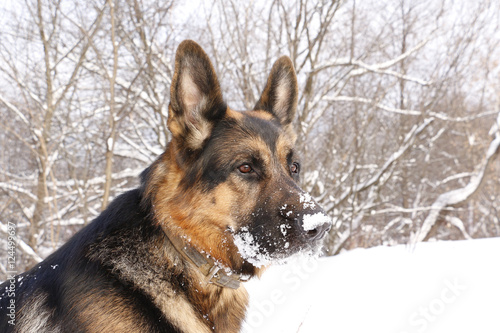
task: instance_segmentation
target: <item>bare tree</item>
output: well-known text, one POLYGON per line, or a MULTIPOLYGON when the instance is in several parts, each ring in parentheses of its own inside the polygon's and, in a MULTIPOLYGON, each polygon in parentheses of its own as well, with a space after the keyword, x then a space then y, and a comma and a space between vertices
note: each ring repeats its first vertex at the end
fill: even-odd
MULTIPOLYGON (((12 116, 17 118, 26 128, 27 137, 23 137, 9 122, 3 124, 4 129, 9 132, 28 148, 31 155, 36 159, 35 188, 33 195, 27 203, 20 197, 24 194, 11 188, 9 192, 22 207, 30 226, 28 245, 36 250, 47 205, 51 216, 57 215, 57 191, 53 167, 58 157, 62 141, 71 130, 61 122, 66 118, 64 114, 58 114, 68 106, 74 93, 83 62, 89 47, 89 41, 98 30, 102 16, 102 10, 94 8, 94 15, 87 16, 86 20, 90 21, 88 35, 77 34, 64 41, 65 45, 61 45, 60 37, 62 22, 72 25, 72 19, 62 10, 60 1, 45 2, 39 0, 35 2, 25 2, 25 12, 22 18, 33 25, 16 31, 9 31, 12 37, 24 42, 32 50, 38 42, 40 46, 40 64, 28 58, 23 62, 18 60, 10 44, 2 43, 2 55, 4 63, 1 69, 6 78, 17 88, 17 92, 22 98, 17 105, 8 101, 6 97, 1 97, 3 104, 12 116), (60 52, 61 47, 67 49, 78 60, 74 63, 68 61, 68 55, 60 52), (62 126, 54 131, 55 122, 62 126), (48 184, 49 177, 52 181, 52 188, 48 184), (26 80, 31 76, 31 82, 26 80)), ((81 14, 80 10, 87 10, 79 6, 76 13, 81 14)))
MULTIPOLYGON (((156 34, 163 34, 171 28, 165 23, 173 3, 155 1, 143 2, 111 2, 105 3, 39 0, 10 8, 7 14, 12 24, 3 28, 0 50, 2 79, 5 84, 0 94, 3 157, 0 172, 0 194, 2 205, 2 221, 14 221, 19 227, 19 237, 27 236, 26 245, 43 257, 50 252, 46 242, 55 248, 76 230, 71 225, 81 226, 98 214, 111 194, 111 182, 120 191, 133 185, 139 172, 156 157, 166 143, 165 104, 170 65, 164 55, 173 53, 174 48, 158 49, 166 44, 152 44, 156 34), (164 78, 154 84, 154 93, 163 95, 152 101, 145 86, 153 76, 164 78), (153 19, 145 25, 137 21, 137 15, 153 19), (119 164, 113 174, 112 161, 118 158, 119 164), (139 34, 143 37, 142 42, 151 45, 135 44, 139 34), (106 33, 108 26, 113 27, 114 37, 106 33), (131 146, 142 155, 128 153, 131 146), (149 61, 144 61, 147 46, 149 61), (152 68, 148 73, 145 69, 146 63, 152 68), (122 123, 127 131, 119 131, 122 123), (137 60, 136 67, 128 60, 137 60), (121 65, 125 60, 128 67, 121 65), (120 9, 115 13, 115 5, 120 9)), ((27 262, 39 259, 24 250, 27 262)))
POLYGON ((327 243, 330 255, 345 249, 435 239, 453 239, 500 236, 500 196, 498 149, 499 50, 499 4, 487 0, 465 3, 438 1, 332 1, 318 0, 237 2, 232 0, 203 1, 198 9, 172 1, 150 0, 65 1, 47 0, 27 0, 22 4, 4 5, 7 24, 0 25, 0 41, 0 228, 8 222, 17 223, 26 265, 40 260, 98 214, 115 195, 137 185, 137 175, 163 151, 169 139, 166 121, 174 52, 179 41, 185 38, 197 39, 213 57, 228 104, 237 109, 253 108, 271 64, 282 53, 291 56, 297 73, 300 91, 299 116, 295 125, 299 133, 299 149, 303 154, 303 185, 315 196, 336 222, 327 243))

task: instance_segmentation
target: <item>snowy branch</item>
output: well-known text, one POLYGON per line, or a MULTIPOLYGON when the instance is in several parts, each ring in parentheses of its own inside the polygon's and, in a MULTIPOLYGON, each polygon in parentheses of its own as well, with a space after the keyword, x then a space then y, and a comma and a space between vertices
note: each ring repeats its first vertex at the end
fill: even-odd
POLYGON ((422 111, 407 109, 401 109, 392 107, 376 101, 376 100, 361 97, 349 96, 325 96, 324 100, 328 101, 341 102, 354 102, 371 105, 372 106, 389 113, 412 116, 419 116, 426 115, 441 120, 445 121, 458 122, 466 122, 474 120, 480 118, 490 116, 496 114, 496 111, 489 111, 469 116, 463 117, 451 117, 442 112, 428 111, 422 112, 422 111))
MULTIPOLYGON (((17 244, 17 248, 21 249, 24 253, 37 262, 41 262, 43 259, 35 253, 35 251, 27 244, 21 239, 18 237, 16 237, 17 244)), ((0 223, 0 231, 6 235, 9 235, 8 229, 7 225, 6 225, 1 222, 0 223)))
POLYGON ((389 170, 391 166, 401 158, 406 151, 410 148, 413 143, 415 139, 427 126, 433 122, 434 118, 428 118, 423 121, 419 126, 415 125, 407 134, 400 148, 389 157, 384 164, 378 171, 377 173, 368 179, 346 190, 333 204, 331 208, 337 206, 346 199, 354 193, 363 191, 381 181, 384 174, 389 170))
POLYGON ((412 236, 412 243, 421 242, 426 238, 437 221, 442 210, 447 207, 459 204, 465 201, 475 193, 479 188, 484 179, 485 173, 488 167, 500 148, 500 131, 497 125, 500 121, 500 112, 498 115, 496 122, 493 127, 494 131, 490 131, 490 133, 495 133, 495 137, 491 142, 485 154, 483 161, 472 175, 468 183, 465 187, 449 191, 439 195, 433 204, 431 211, 424 221, 419 231, 412 236))
MULTIPOLYGON (((430 40, 430 38, 426 38, 409 50, 405 52, 394 58, 384 62, 375 64, 367 64, 359 60, 348 58, 341 58, 318 65, 313 71, 318 72, 327 68, 338 66, 346 66, 353 65, 361 67, 355 75, 359 75, 366 72, 370 71, 379 73, 383 73, 386 69, 391 67, 397 64, 410 56, 415 53, 427 44, 430 40)), ((427 86, 429 82, 419 79, 411 79, 409 80, 414 81, 427 86)), ((386 72, 386 74, 397 74, 397 76, 401 78, 403 75, 398 73, 392 72, 386 72)))
POLYGON ((0 102, 1 102, 9 109, 16 114, 19 118, 25 125, 29 126, 30 124, 28 120, 16 106, 10 103, 6 100, 0 95, 0 102))

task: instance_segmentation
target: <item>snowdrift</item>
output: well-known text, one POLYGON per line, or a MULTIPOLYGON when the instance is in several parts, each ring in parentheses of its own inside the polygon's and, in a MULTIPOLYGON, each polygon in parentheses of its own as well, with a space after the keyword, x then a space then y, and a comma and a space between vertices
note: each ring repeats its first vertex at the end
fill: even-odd
POLYGON ((358 249, 333 257, 316 260, 297 260, 287 265, 272 267, 265 272, 261 280, 249 281, 246 286, 250 294, 250 306, 243 332, 247 333, 306 332, 380 332, 389 333, 442 332, 500 332, 500 238, 476 240, 423 243, 412 246, 379 247, 370 249, 358 249))

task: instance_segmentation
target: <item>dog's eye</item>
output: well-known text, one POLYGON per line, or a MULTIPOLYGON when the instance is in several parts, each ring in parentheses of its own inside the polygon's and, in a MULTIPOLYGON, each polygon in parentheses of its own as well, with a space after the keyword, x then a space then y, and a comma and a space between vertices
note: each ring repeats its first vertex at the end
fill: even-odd
POLYGON ((294 174, 298 174, 300 170, 300 164, 296 162, 294 162, 290 167, 290 172, 294 174))
POLYGON ((244 164, 240 166, 239 165, 238 169, 240 172, 246 174, 246 173, 250 173, 254 171, 252 167, 248 164, 244 164))

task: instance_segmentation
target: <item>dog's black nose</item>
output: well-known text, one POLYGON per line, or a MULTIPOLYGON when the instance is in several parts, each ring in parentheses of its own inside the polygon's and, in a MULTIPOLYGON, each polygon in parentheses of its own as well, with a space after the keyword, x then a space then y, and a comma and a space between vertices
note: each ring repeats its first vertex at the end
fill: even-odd
POLYGON ((311 195, 298 188, 297 191, 288 191, 289 195, 284 198, 287 203, 280 207, 279 214, 287 220, 295 222, 299 230, 298 234, 302 242, 310 242, 322 239, 331 228, 332 226, 332 220, 311 196, 311 195))
POLYGON ((322 239, 331 228, 331 223, 325 223, 323 224, 305 232, 305 237, 312 241, 318 240, 322 239))
POLYGON ((313 211, 302 215, 301 218, 302 225, 304 232, 303 237, 309 241, 315 241, 320 239, 324 237, 327 232, 331 229, 332 224, 331 220, 320 207, 314 207, 317 208, 313 211))

